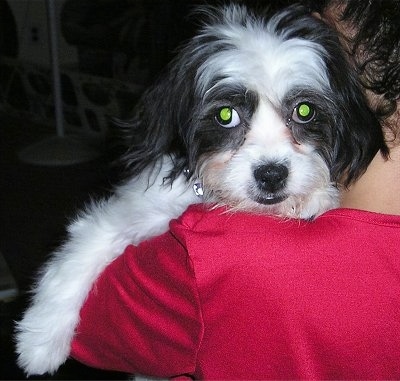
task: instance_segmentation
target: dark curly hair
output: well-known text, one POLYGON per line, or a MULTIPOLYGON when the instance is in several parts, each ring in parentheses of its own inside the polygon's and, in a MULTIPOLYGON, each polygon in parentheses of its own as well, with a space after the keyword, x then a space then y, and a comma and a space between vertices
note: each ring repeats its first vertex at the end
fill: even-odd
POLYGON ((399 99, 400 85, 400 0, 306 0, 302 1, 313 11, 322 13, 327 6, 336 6, 345 5, 341 20, 349 22, 356 27, 356 33, 351 42, 352 50, 359 76, 363 86, 381 97, 381 102, 375 111, 378 117, 385 119, 396 111, 396 103, 399 99))

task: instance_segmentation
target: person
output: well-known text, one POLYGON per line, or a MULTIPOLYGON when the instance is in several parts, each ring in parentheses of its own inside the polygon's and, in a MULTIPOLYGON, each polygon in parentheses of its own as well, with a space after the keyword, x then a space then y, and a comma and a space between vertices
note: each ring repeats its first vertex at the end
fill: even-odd
POLYGON ((400 190, 399 27, 400 8, 397 0, 327 0, 323 7, 311 9, 338 30, 350 60, 357 68, 371 106, 379 117, 390 149, 390 159, 384 160, 379 153, 360 180, 343 193, 342 207, 328 212, 313 221, 280 220, 272 217, 240 213, 225 213, 224 209, 207 210, 202 205, 192 206, 178 219, 172 222, 167 233, 126 249, 100 276, 81 311, 81 318, 71 348, 72 357, 88 365, 100 368, 161 377, 182 377, 212 379, 400 379, 400 190))

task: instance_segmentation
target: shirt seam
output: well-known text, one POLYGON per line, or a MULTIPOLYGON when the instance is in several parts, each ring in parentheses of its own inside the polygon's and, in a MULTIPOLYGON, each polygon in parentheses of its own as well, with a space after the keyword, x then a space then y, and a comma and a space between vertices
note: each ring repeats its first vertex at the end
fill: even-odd
MULTIPOLYGON (((333 216, 349 220, 362 222, 370 225, 381 226, 396 228, 400 228, 400 218, 399 222, 381 221, 374 220, 374 216, 376 213, 373 212, 363 211, 362 212, 367 214, 365 216, 349 215, 345 214, 339 210, 333 210, 329 211, 325 214, 318 218, 329 218, 333 216)), ((357 211, 354 209, 341 209, 344 211, 357 211)), ((389 218, 396 217, 395 215, 389 215, 388 214, 389 218)), ((377 213, 377 217, 381 216, 383 215, 377 213)))

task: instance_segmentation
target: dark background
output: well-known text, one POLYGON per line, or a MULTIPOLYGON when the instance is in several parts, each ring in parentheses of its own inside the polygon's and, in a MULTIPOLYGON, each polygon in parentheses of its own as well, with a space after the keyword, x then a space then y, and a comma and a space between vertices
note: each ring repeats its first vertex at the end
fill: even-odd
MULTIPOLYGON (((97 147, 102 153, 97 159, 79 164, 66 166, 45 166, 28 164, 19 160, 18 152, 29 145, 54 133, 54 125, 31 120, 26 110, 29 99, 24 99, 23 89, 17 84, 6 94, 10 99, 0 98, 0 250, 8 265, 19 289, 19 296, 12 300, 0 301, 0 379, 24 379, 24 374, 16 367, 12 335, 14 320, 18 319, 29 297, 27 292, 38 268, 64 237, 66 225, 75 212, 91 198, 107 195, 120 177, 118 167, 112 164, 119 154, 112 141, 106 139, 97 147), (3 102, 11 103, 14 112, 10 112, 1 106, 3 102)), ((193 5, 201 2, 174 0, 93 0, 68 0, 64 5, 58 25, 63 36, 69 44, 76 46, 78 53, 78 70, 85 74, 112 79, 116 75, 112 57, 117 55, 125 60, 127 71, 124 80, 139 83, 145 89, 174 55, 176 47, 185 39, 193 34, 196 25, 186 16, 193 5), (142 74, 135 75, 135 68, 142 74)), ((18 41, 15 24, 5 0, 0 0, 0 57, 18 57, 18 41)), ((124 379, 125 375, 91 369, 70 360, 55 375, 35 379, 124 379)), ((0 87, 7 81, 9 73, 0 70, 0 87)), ((127 99, 124 113, 134 106, 134 100, 127 99)), ((286 1, 271 1, 273 7, 278 7, 286 1)), ((66 85, 63 89, 64 101, 69 97, 66 85)), ((4 87, 0 94, 5 97, 4 87)))

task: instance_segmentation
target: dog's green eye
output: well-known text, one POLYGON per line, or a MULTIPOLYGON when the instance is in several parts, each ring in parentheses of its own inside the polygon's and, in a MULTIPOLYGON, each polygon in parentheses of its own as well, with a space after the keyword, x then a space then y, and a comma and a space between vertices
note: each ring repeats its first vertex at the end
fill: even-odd
POLYGON ((234 108, 226 106, 219 108, 215 117, 217 123, 223 127, 228 128, 232 128, 238 126, 240 123, 240 118, 237 112, 234 108))
POLYGON ((295 107, 293 111, 292 118, 295 122, 300 123, 307 123, 311 121, 315 116, 316 113, 313 105, 307 102, 303 102, 301 103, 300 103, 295 107))

